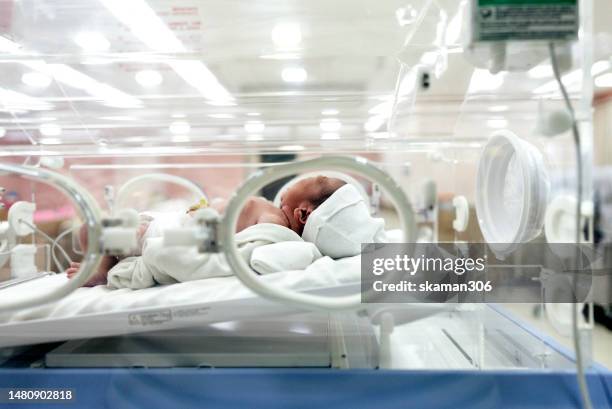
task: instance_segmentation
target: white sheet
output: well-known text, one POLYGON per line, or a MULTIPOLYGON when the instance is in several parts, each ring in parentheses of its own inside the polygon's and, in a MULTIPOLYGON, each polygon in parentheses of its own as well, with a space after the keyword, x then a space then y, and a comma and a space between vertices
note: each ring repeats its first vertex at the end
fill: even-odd
MULTIPOLYGON (((0 322, 4 323, 43 319, 73 317, 83 315, 135 310, 145 308, 181 306, 256 297, 250 290, 243 285, 235 276, 200 280, 136 290, 126 288, 113 290, 103 286, 79 289, 68 296, 56 302, 22 311, 15 312, 11 314, 0 314, 0 322)), ((360 255, 355 257, 338 260, 325 257, 319 259, 304 270, 289 271, 262 276, 261 279, 273 283, 278 286, 294 290, 313 290, 319 288, 330 288, 360 283, 360 255)), ((67 279, 64 273, 45 277, 4 290, 0 293, 3 298, 14 299, 31 296, 33 293, 51 290, 55 286, 63 285, 67 279)))

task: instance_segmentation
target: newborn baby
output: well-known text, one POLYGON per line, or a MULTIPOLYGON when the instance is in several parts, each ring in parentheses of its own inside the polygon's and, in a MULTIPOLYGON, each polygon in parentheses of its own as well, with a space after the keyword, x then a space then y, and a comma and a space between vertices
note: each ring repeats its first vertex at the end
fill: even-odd
MULTIPOLYGON (((288 189, 283 195, 280 208, 275 207, 272 203, 261 197, 252 197, 247 200, 238 219, 236 229, 237 233, 253 225, 264 223, 276 224, 288 228, 301 235, 309 215, 338 189, 346 183, 342 180, 323 176, 318 176, 299 181, 288 189)), ((138 231, 139 251, 131 256, 138 256, 142 254, 142 248, 144 241, 148 238, 158 236, 163 232, 158 228, 152 228, 156 221, 151 215, 141 214, 141 221, 138 231)), ((109 270, 122 260, 113 256, 103 256, 101 263, 96 274, 87 281, 86 286, 94 286, 106 283, 109 270)), ((226 200, 218 199, 211 202, 211 207, 223 214, 227 204, 226 200)), ((80 230, 79 239, 82 249, 87 248, 87 230, 84 225, 80 230)), ((72 278, 78 271, 80 263, 73 262, 66 271, 68 277, 72 278)), ((192 214, 199 206, 188 209, 187 214, 192 214)))

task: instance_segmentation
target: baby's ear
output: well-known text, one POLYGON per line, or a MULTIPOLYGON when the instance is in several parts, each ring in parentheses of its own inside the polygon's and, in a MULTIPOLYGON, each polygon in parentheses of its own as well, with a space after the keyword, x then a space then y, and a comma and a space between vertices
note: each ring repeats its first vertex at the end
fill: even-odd
POLYGON ((311 212, 312 211, 308 208, 304 206, 305 207, 299 207, 295 209, 294 210, 294 218, 300 223, 304 225, 306 222, 311 212))

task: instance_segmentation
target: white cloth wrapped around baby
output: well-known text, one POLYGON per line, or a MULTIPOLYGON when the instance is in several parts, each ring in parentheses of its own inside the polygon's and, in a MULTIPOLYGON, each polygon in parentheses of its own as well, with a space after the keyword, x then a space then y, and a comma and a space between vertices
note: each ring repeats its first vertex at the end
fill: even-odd
MULTIPOLYGON (((274 224, 264 223, 251 226, 236 234, 236 242, 240 254, 258 274, 263 274, 304 269, 321 257, 340 258, 354 256, 361 252, 361 243, 386 242, 383 219, 373 218, 363 197, 354 186, 347 184, 336 191, 322 204, 312 212, 304 228, 303 237, 288 228, 274 224)), ((187 215, 155 215, 144 237, 142 256, 125 258, 108 272, 108 285, 112 288, 125 288, 140 289, 165 284, 233 275, 223 253, 198 253, 197 248, 163 246, 163 228, 174 227, 194 222, 187 215)))

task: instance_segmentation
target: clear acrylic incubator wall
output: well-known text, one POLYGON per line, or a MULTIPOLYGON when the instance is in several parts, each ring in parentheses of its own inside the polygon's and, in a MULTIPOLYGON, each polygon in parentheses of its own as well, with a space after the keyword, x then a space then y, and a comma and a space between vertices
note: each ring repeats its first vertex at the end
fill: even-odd
MULTIPOLYGON (((222 197, 236 213, 236 199, 252 195, 265 197, 278 206, 279 190, 298 174, 340 175, 358 188, 372 216, 382 219, 390 241, 489 245, 500 257, 524 244, 575 243, 577 199, 582 202, 582 243, 592 242, 591 161, 592 152, 591 101, 591 34, 587 15, 593 11, 591 1, 581 1, 577 34, 553 42, 552 51, 575 112, 582 154, 578 163, 571 119, 553 70, 550 40, 477 41, 473 38, 473 2, 452 0, 253 2, 190 0, 163 1, 67 0, 0 0, 0 184, 2 188, 0 288, 0 343, 8 349, 39 343, 114 336, 174 335, 192 331, 203 346, 215 339, 290 339, 295 347, 293 365, 406 369, 574 369, 572 303, 549 301, 544 294, 526 301, 359 304, 359 285, 335 288, 341 280, 316 266, 308 274, 330 274, 313 288, 293 281, 243 273, 192 284, 163 282, 151 289, 109 290, 103 286, 84 288, 63 276, 69 261, 80 262, 81 285, 101 255, 119 251, 126 238, 112 229, 134 227, 133 215, 148 212, 186 212, 193 206, 222 197), (83 248, 79 235, 83 224, 89 231, 88 249, 83 248), (263 175, 269 177, 261 187, 256 183, 263 175), (15 324, 29 326, 27 336, 15 324), (95 318, 109 313, 102 325, 95 318)), ((581 301, 577 328, 584 361, 591 362, 589 297, 581 301)), ((279 360, 261 349, 227 365, 280 366, 279 360)), ((213 248, 218 238, 228 238, 222 213, 205 236, 191 235, 213 248)), ((522 263, 518 258, 508 257, 505 264, 522 263)))

